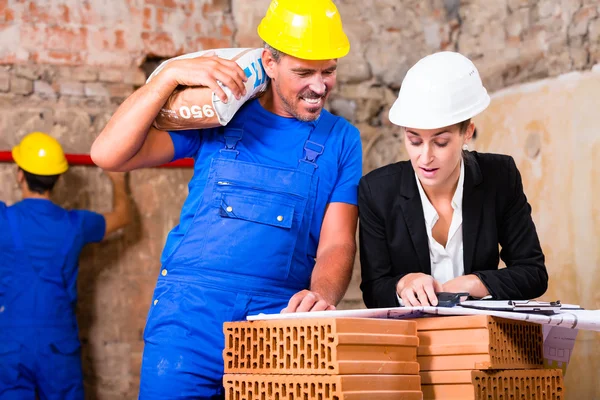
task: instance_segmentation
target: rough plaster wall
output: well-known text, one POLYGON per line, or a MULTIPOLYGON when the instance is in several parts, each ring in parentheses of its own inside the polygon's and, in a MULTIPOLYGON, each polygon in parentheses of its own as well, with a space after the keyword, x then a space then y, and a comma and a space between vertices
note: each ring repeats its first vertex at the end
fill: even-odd
MULTIPOLYGON (((164 58, 205 48, 261 45, 255 30, 268 5, 269 0, 101 0, 0 0, 0 91, 0 150, 6 150, 33 129, 46 130, 61 140, 68 152, 85 153, 118 104, 145 80, 140 67, 146 59, 164 58)), ((339 0, 338 5, 352 44, 350 55, 339 62, 339 85, 329 102, 330 109, 354 122, 362 132, 365 157, 364 172, 405 157, 398 130, 387 122, 387 113, 406 70, 421 57, 442 49, 457 50, 474 59, 490 91, 575 70, 587 70, 600 61, 600 0, 496 0, 492 1, 426 0, 375 0, 362 2, 339 0)), ((90 399, 136 399, 142 346, 142 330, 159 266, 159 256, 168 230, 177 223, 191 170, 150 170, 131 173, 131 191, 137 208, 135 223, 107 242, 87 247, 81 261, 79 318, 83 343, 87 394, 90 399)), ((56 199, 60 205, 106 211, 110 208, 110 184, 96 168, 74 167, 57 186, 56 199)), ((571 301, 570 293, 579 289, 576 277, 589 260, 589 248, 573 241, 577 254, 560 274, 564 287, 551 289, 551 296, 571 301)), ((12 203, 18 199, 13 166, 0 164, 0 199, 12 203)), ((568 398, 589 398, 591 388, 577 383, 575 374, 567 375, 568 398)), ((358 286, 358 268, 342 307, 363 307, 358 286)), ((580 357, 588 357, 594 346, 590 335, 582 335, 585 345, 578 346, 580 357)), ((521 148, 517 142, 497 149, 492 142, 486 149, 512 154, 521 148)), ((581 370, 579 377, 593 384, 597 368, 581 370)), ((539 175, 537 186, 555 183, 549 172, 539 175)), ((557 227, 544 225, 539 228, 541 237, 551 236, 557 227)), ((546 140, 552 142, 557 131, 552 131, 546 140)), ((531 180, 524 174, 528 194, 531 180)))
MULTIPOLYGON (((598 244, 600 236, 600 138, 598 132, 598 102, 600 90, 600 67, 591 72, 574 72, 550 79, 506 89, 496 93, 488 110, 475 120, 480 133, 474 147, 479 151, 505 153, 513 156, 521 172, 524 186, 540 238, 550 276, 549 288, 543 299, 550 301, 559 299, 566 303, 579 304, 588 309, 600 309, 600 296, 596 290, 600 279, 600 248, 598 244)), ((597 398, 600 394, 599 380, 582 378, 596 376, 600 368, 600 333, 580 331, 565 379, 568 398, 587 399, 597 398)))

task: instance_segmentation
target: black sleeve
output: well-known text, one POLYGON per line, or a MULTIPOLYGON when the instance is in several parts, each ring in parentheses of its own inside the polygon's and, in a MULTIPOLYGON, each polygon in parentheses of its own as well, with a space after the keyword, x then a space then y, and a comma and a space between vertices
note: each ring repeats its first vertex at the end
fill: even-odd
POLYGON ((392 272, 392 265, 386 239, 384 220, 377 213, 372 200, 371 191, 367 180, 363 177, 359 184, 358 206, 359 210, 359 241, 362 283, 361 288, 365 305, 369 308, 399 307, 396 292, 396 284, 402 276, 394 276, 392 272))
POLYGON ((548 284, 548 276, 545 264, 545 259, 531 215, 531 208, 524 193, 520 174, 511 156, 507 160, 508 179, 505 187, 508 194, 508 198, 500 215, 498 226, 499 242, 502 248, 499 255, 507 267, 499 270, 475 272, 490 292, 496 299, 512 299, 516 300, 537 298, 546 292, 548 284))

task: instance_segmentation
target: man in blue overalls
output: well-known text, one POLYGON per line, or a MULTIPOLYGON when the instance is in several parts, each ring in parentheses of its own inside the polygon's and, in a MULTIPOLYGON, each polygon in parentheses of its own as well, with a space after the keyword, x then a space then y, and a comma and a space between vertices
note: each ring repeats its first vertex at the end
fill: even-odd
POLYGON ((11 152, 18 167, 17 180, 24 199, 9 207, 0 200, 0 400, 35 400, 37 396, 41 400, 84 400, 79 340, 75 312, 77 289, 78 258, 83 246, 88 243, 101 241, 107 234, 124 226, 130 221, 130 209, 123 173, 107 173, 113 184, 113 211, 104 215, 84 210, 67 211, 50 201, 50 194, 60 175, 67 171, 68 164, 59 142, 45 133, 35 132, 26 136, 11 152))
POLYGON ((349 53, 349 44, 335 5, 329 0, 274 0, 258 29, 259 36, 266 42, 262 57, 264 69, 270 78, 270 87, 262 97, 247 102, 225 128, 172 132, 158 131, 151 124, 177 85, 210 87, 225 102, 227 98, 217 81, 227 86, 237 98, 244 92, 245 72, 234 62, 210 56, 172 62, 149 83, 130 96, 117 111, 92 147, 92 157, 99 166, 107 169, 125 171, 187 157, 195 158, 195 170, 178 225, 169 233, 162 257, 162 265, 146 326, 140 393, 140 399, 201 399, 222 397, 223 349, 222 322, 243 319, 250 314, 334 309, 345 293, 350 279, 355 251, 355 234, 357 218, 357 184, 361 176, 362 155, 359 131, 346 121, 323 110, 324 102, 336 83, 337 59, 349 53))

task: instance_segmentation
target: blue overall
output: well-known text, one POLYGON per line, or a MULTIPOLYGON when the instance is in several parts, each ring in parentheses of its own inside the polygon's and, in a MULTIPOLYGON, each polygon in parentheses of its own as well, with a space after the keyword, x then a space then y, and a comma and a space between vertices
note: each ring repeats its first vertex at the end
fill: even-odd
MULTIPOLYGON (((6 207, 0 202, 0 219, 8 222, 8 228, 14 247, 7 251, 3 248, 0 282, 0 400, 36 400, 36 394, 40 400, 83 400, 83 382, 77 325, 74 310, 76 298, 76 268, 69 268, 66 264, 76 266, 73 249, 80 250, 82 220, 86 218, 82 212, 68 212, 69 227, 62 232, 55 232, 59 239, 64 232, 62 246, 43 262, 38 258, 33 262, 30 253, 30 243, 23 241, 23 232, 35 225, 23 222, 17 218, 16 207, 6 207)), ((47 201, 48 205, 39 202, 37 206, 46 207, 53 212, 67 212, 47 201)), ((45 200, 32 200, 40 202, 45 200)))
MULTIPOLYGON (((291 296, 301 290, 309 288, 310 278, 315 261, 308 248, 309 233, 319 182, 316 171, 328 137, 340 119, 324 111, 304 143, 304 156, 298 160, 296 169, 239 160, 239 144, 245 141, 244 118, 234 119, 223 131, 224 146, 212 159, 199 205, 183 238, 164 262, 156 287, 144 334, 145 344, 141 378, 140 399, 199 399, 222 398, 222 387, 224 338, 222 324, 227 321, 243 320, 249 314, 280 312, 287 304, 291 296)), ((195 189, 191 181, 190 194, 195 189)))

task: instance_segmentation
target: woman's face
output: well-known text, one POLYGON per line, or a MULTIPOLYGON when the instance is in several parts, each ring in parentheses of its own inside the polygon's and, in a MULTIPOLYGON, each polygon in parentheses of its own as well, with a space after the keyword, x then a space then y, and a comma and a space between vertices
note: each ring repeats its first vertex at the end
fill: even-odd
POLYGON ((422 185, 434 188, 451 187, 457 182, 460 171, 460 163, 463 145, 469 142, 473 134, 474 124, 470 123, 464 133, 460 133, 460 124, 437 129, 424 129, 404 128, 405 140, 405 145, 413 167, 422 185))

